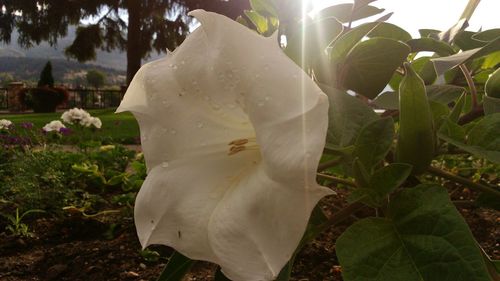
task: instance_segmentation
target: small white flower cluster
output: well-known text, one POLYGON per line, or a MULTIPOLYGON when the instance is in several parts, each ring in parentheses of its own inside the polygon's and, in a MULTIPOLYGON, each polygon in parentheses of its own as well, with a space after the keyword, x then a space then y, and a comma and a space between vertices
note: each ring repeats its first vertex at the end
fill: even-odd
POLYGON ((61 117, 61 118, 65 123, 72 124, 78 124, 82 126, 87 127, 93 126, 96 128, 100 129, 102 125, 102 124, 101 120, 97 117, 95 117, 91 116, 88 112, 83 109, 78 108, 74 108, 64 112, 61 117))
POLYGON ((57 120, 53 120, 45 125, 42 129, 46 132, 52 132, 50 131, 61 132, 59 131, 63 128, 66 128, 64 124, 61 121, 57 120))
POLYGON ((9 120, 5 119, 1 119, 0 122, 0 130, 8 130, 13 123, 9 120))

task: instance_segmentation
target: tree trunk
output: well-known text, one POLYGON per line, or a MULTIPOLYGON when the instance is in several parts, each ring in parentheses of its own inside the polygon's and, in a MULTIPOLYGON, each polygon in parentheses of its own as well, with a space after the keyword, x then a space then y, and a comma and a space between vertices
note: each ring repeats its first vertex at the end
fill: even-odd
POLYGON ((141 44, 141 0, 128 0, 128 4, 127 7, 129 18, 127 34, 127 86, 131 82, 135 74, 139 69, 141 65, 141 50, 140 52, 141 44))

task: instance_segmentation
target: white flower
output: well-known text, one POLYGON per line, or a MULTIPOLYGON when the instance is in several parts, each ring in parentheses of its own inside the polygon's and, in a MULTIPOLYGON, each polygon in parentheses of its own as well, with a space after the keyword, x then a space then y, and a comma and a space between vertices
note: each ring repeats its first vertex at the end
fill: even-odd
POLYGON ((96 128, 100 129, 102 125, 102 124, 101 120, 97 117, 96 117, 88 116, 90 117, 86 117, 79 121, 82 126, 88 127, 93 126, 96 128))
POLYGON ((304 72, 283 54, 275 38, 265 38, 224 16, 198 10, 191 13, 203 24, 191 34, 179 48, 165 58, 148 64, 140 69, 133 80, 117 112, 131 111, 139 122, 148 175, 137 197, 135 207, 135 221, 139 238, 143 247, 153 244, 166 244, 192 259, 211 261, 220 265, 225 275, 233 280, 273 280, 293 254, 304 232, 312 209, 322 197, 333 192, 316 184, 316 168, 326 141, 328 98, 304 72))
POLYGON ((0 130, 8 130, 13 123, 9 120, 5 119, 1 119, 0 122, 0 130))
POLYGON ((81 121, 87 118, 90 118, 91 116, 88 112, 82 109, 78 108, 74 108, 64 112, 61 117, 61 119, 65 122, 69 124, 81 124, 81 121))
POLYGON ((46 132, 55 131, 55 132, 59 132, 61 128, 66 128, 64 124, 61 121, 57 120, 53 120, 45 125, 42 129, 46 132))

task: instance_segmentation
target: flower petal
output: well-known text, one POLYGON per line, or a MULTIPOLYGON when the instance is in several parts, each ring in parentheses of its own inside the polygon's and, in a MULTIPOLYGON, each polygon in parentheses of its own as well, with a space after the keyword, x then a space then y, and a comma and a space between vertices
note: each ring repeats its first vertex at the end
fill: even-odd
POLYGON ((138 120, 141 130, 141 140, 149 173, 137 197, 135 209, 135 221, 142 246, 156 243, 169 245, 190 258, 206 260, 220 264, 224 273, 233 280, 273 280, 292 255, 304 232, 312 209, 320 198, 333 192, 317 185, 315 180, 317 165, 323 149, 326 135, 328 103, 326 97, 316 85, 299 67, 285 56, 274 38, 265 38, 226 17, 198 10, 191 13, 203 24, 190 35, 180 47, 163 59, 146 65, 137 72, 117 112, 131 110, 138 120))

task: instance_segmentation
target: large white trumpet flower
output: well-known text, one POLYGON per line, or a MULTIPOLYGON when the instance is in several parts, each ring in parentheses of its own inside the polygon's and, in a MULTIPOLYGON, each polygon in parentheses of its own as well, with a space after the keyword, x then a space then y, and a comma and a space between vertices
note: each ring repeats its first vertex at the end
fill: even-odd
POLYGON ((117 111, 131 111, 139 121, 143 149, 149 173, 136 199, 135 222, 142 247, 152 244, 165 244, 193 259, 210 261, 220 265, 224 274, 232 280, 273 280, 292 255, 304 232, 312 209, 321 198, 332 192, 316 183, 316 170, 324 145, 327 126, 328 98, 305 73, 283 54, 275 38, 265 38, 226 17, 201 10, 190 13, 202 23, 182 45, 163 59, 147 64, 138 71, 117 111))

